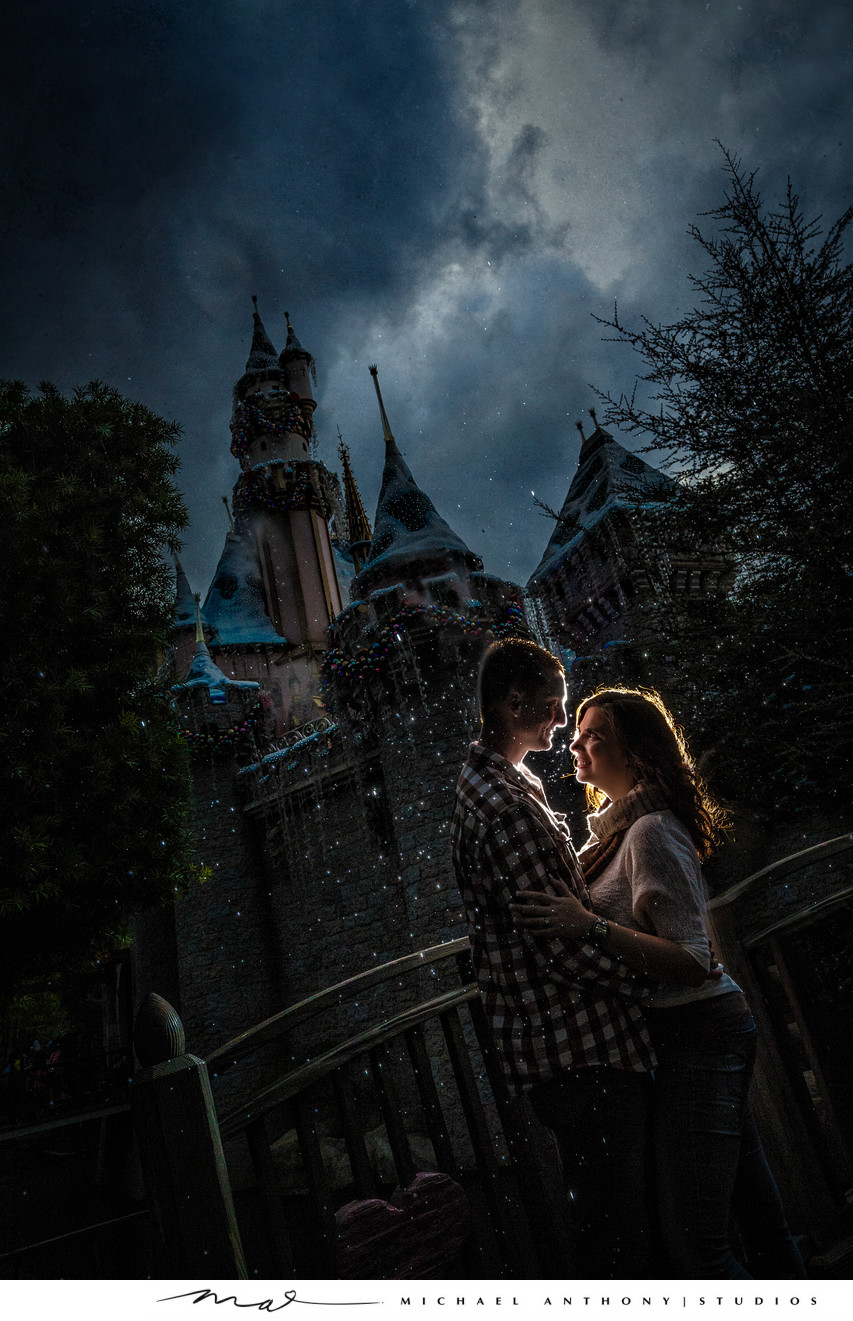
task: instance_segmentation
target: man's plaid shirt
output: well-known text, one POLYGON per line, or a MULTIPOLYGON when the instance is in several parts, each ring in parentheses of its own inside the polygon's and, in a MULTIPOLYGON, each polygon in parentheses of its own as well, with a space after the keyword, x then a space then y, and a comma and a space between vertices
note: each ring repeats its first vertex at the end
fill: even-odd
POLYGON ((639 1002, 647 998, 654 985, 591 943, 539 936, 515 926, 508 905, 519 890, 532 889, 555 893, 549 878, 560 877, 589 907, 589 898, 563 816, 550 810, 540 781, 525 768, 521 769, 475 742, 459 777, 451 830, 455 871, 467 914, 474 963, 483 1002, 510 1089, 519 1092, 562 1071, 600 1065, 639 1071, 652 1069, 654 1060, 639 1002))

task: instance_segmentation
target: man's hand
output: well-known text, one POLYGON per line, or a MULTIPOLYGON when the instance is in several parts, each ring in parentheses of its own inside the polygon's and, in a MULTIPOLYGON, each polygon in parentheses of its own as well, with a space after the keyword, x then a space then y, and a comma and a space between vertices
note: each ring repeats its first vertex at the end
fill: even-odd
POLYGON ((575 939, 583 938, 590 929, 594 916, 561 879, 548 878, 556 894, 527 890, 519 892, 509 906, 516 924, 533 934, 549 937, 556 936, 575 939))

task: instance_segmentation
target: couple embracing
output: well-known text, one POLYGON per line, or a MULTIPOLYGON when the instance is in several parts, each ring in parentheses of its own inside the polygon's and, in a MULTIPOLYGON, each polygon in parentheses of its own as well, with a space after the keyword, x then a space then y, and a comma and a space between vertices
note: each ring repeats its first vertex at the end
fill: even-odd
POLYGON ((465 907, 480 991, 509 1090, 528 1095, 536 1115, 555 1133, 574 1235, 566 1274, 585 1279, 720 1278, 795 1278, 805 1275, 746 1101, 755 1055, 756 1026, 740 988, 712 962, 705 924, 705 896, 700 863, 714 848, 723 814, 706 794, 671 717, 655 694, 614 689, 598 692, 580 704, 571 752, 587 795, 589 840, 576 852, 563 814, 550 809, 541 782, 524 764, 528 753, 550 750, 554 733, 567 725, 565 672, 556 657, 530 641, 510 639, 491 645, 481 665, 478 692, 482 730, 460 774, 452 826, 454 864, 465 907), (734 1248, 729 1228, 734 1207, 744 1248, 734 1248))

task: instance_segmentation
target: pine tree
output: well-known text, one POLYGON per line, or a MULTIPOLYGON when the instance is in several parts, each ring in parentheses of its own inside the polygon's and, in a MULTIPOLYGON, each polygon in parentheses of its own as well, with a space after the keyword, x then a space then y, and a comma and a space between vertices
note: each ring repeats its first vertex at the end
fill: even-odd
POLYGON ((664 610, 660 646, 671 649, 690 690, 704 746, 713 746, 723 787, 780 818, 799 808, 843 808, 850 803, 853 702, 851 683, 853 531, 850 509, 853 454, 853 267, 844 263, 844 239, 853 216, 851 207, 824 232, 820 217, 807 221, 790 181, 782 204, 769 210, 739 160, 724 151, 728 185, 723 204, 710 213, 714 233, 690 228, 708 263, 704 275, 689 278, 698 298, 694 308, 675 324, 626 327, 616 311, 609 325, 618 340, 639 352, 645 366, 631 397, 605 398, 608 422, 645 437, 647 450, 664 453, 679 481, 678 498, 662 513, 676 542, 703 542, 731 552, 738 568, 734 586, 726 600, 687 601, 677 610, 664 610))
POLYGON ((165 546, 175 550, 188 515, 173 481, 179 428, 96 382, 67 399, 48 383, 33 397, 20 382, 0 385, 0 518, 3 726, 0 742, 0 790, 5 806, 0 835, 0 977, 3 987, 90 964, 124 941, 131 913, 174 897, 193 877, 187 832, 188 782, 184 749, 171 724, 167 696, 152 678, 171 631, 174 580, 161 555, 165 546))

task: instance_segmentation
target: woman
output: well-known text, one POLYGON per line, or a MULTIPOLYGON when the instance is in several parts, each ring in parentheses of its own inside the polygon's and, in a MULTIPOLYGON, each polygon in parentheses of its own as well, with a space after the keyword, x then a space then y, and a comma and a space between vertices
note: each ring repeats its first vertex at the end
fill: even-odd
POLYGON ((533 930, 595 940, 606 950, 661 983, 646 1014, 657 1057, 654 1110, 654 1161, 659 1225, 671 1268, 680 1278, 752 1278, 734 1254, 729 1237, 730 1210, 737 1184, 761 1209, 752 1218, 776 1247, 764 1273, 781 1278, 804 1275, 801 1259, 787 1229, 778 1195, 748 1112, 747 1094, 755 1057, 756 1026, 742 992, 727 974, 710 976, 710 948, 705 925, 705 893, 699 861, 710 855, 724 825, 724 813, 706 794, 673 721, 657 694, 635 690, 601 690, 578 707, 576 735, 571 745, 578 781, 586 786, 591 837, 580 853, 593 914, 568 892, 554 899, 529 890, 517 895, 516 919, 533 930))

